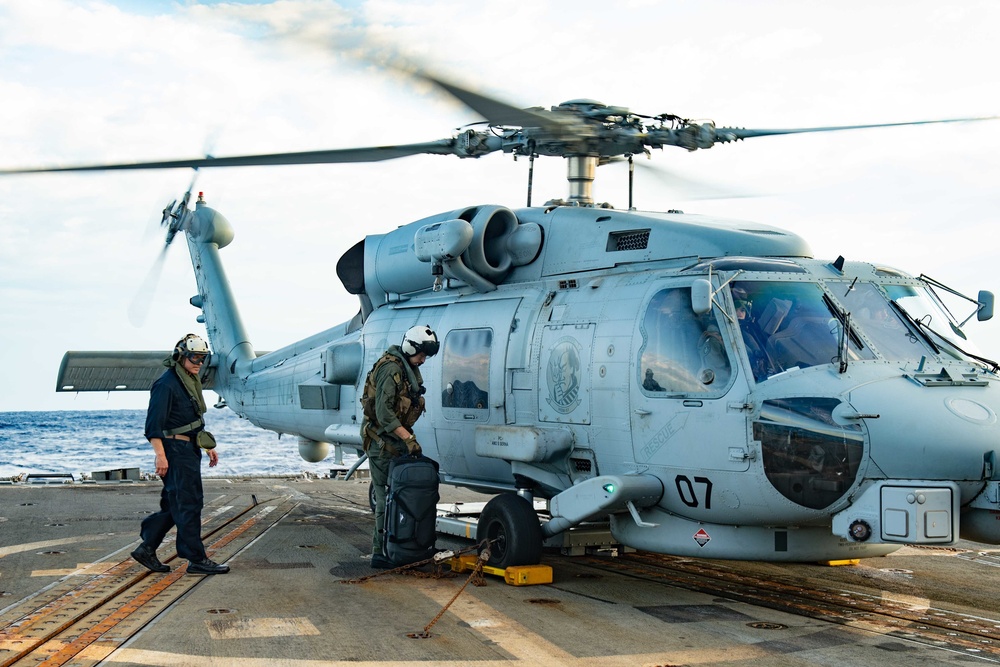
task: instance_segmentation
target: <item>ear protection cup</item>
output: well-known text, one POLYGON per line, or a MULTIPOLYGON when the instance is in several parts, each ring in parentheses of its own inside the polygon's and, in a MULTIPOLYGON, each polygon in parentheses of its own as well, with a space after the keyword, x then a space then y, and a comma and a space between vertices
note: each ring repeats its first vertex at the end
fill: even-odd
POLYGON ((184 343, 195 334, 187 334, 175 344, 171 357, 172 361, 179 361, 184 351, 184 343))

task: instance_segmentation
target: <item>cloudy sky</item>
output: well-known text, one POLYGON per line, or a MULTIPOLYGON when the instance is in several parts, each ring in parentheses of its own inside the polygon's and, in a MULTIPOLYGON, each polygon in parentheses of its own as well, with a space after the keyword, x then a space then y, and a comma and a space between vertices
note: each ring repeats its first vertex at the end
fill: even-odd
MULTIPOLYGON (((187 2, 0 0, 0 167, 160 159, 408 143, 441 139, 478 117, 425 86, 344 56, 360 40, 385 44, 464 84, 519 106, 549 106, 574 98, 591 98, 646 114, 671 113, 732 126, 778 128, 1000 115, 1000 2, 870 1, 859 2, 668 0, 494 2, 368 1, 187 2)), ((695 153, 672 149, 654 152, 651 163, 665 172, 637 171, 636 206, 650 211, 674 208, 777 224, 807 237, 818 257, 864 259, 930 275, 964 291, 1000 290, 996 221, 1000 213, 1000 121, 758 139, 695 153), (679 174, 705 187, 673 187, 668 174, 679 174), (701 199, 704 193, 758 195, 752 198, 701 199)), ((183 243, 171 248, 156 292, 143 286, 163 242, 157 228, 161 209, 188 186, 190 171, 0 176, 0 410, 144 408, 145 394, 77 395, 54 392, 58 366, 65 350, 164 350, 187 331, 202 331, 187 300, 196 290, 183 243), (128 315, 132 303, 147 304, 150 311, 137 327, 128 315)), ((196 188, 234 224, 236 241, 222 253, 252 341, 257 349, 273 349, 351 318, 358 306, 333 271, 338 257, 366 233, 379 233, 431 214, 473 204, 524 205, 527 162, 495 154, 477 161, 419 155, 390 163, 202 170, 196 188)), ((565 196, 564 163, 552 158, 536 163, 535 200, 565 196)), ((625 208, 627 173, 621 165, 601 168, 595 198, 625 208)), ((1000 357, 1000 322, 989 322, 970 329, 986 356, 1000 357)))

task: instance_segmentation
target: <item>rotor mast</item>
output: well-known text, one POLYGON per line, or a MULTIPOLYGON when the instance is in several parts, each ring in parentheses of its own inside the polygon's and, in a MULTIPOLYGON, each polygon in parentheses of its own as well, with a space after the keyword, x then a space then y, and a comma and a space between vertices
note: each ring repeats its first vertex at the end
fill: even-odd
POLYGON ((569 186, 569 195, 568 199, 571 204, 579 206, 590 206, 594 205, 593 192, 593 185, 599 160, 599 156, 591 155, 567 155, 568 167, 567 178, 569 186))

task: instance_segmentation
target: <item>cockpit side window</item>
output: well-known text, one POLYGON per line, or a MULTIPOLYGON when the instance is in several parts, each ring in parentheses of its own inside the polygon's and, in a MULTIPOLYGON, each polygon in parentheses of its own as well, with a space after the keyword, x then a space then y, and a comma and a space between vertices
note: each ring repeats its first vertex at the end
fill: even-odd
POLYGON ((463 415, 453 415, 447 410, 443 411, 446 417, 467 418, 466 414, 478 415, 477 418, 487 419, 489 408, 489 376, 490 354, 492 343, 492 330, 488 329, 452 330, 446 337, 443 350, 442 371, 443 384, 442 397, 442 407, 462 409, 463 415))
POLYGON ((722 393, 730 380, 731 366, 714 313, 696 315, 691 308, 691 291, 688 286, 661 290, 655 294, 648 305, 641 326, 642 342, 639 361, 639 382, 645 392, 654 395, 722 393))

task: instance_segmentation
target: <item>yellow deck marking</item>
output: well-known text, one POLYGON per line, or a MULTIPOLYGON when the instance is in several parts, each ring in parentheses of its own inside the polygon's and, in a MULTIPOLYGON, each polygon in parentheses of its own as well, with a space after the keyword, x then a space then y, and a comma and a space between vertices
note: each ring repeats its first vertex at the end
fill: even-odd
POLYGON ((322 634, 307 618, 301 617, 293 618, 241 618, 204 621, 211 637, 216 640, 273 637, 286 637, 322 634))
POLYGON ((189 667, 194 664, 200 667, 232 667, 235 663, 242 667, 387 667, 470 667, 549 667, 553 665, 569 665, 573 667, 635 667, 671 664, 702 665, 723 665, 728 661, 739 662, 756 659, 774 659, 774 653, 742 645, 727 649, 704 650, 692 649, 672 652, 575 658, 556 662, 543 653, 518 659, 477 660, 471 664, 467 659, 445 660, 422 660, 406 661, 390 658, 383 661, 350 661, 295 659, 254 658, 227 656, 208 656, 135 649, 120 649, 103 660, 102 665, 128 665, 134 667, 189 667))
POLYGON ((95 575, 104 574, 117 565, 119 563, 106 561, 95 563, 78 563, 76 568, 69 568, 45 570, 33 570, 30 577, 48 576, 58 576, 81 575, 91 576, 95 575))
POLYGON ((922 597, 912 596, 895 592, 882 591, 882 600, 887 602, 905 605, 915 611, 920 611, 925 612, 930 609, 931 603, 930 599, 922 597))
POLYGON ((105 535, 84 535, 75 537, 20 544, 6 547, 0 547, 0 558, 9 555, 40 549, 46 549, 52 547, 75 543, 79 542, 101 540, 106 539, 105 535))
POLYGON ((32 577, 61 577, 70 575, 78 571, 77 569, 67 568, 60 569, 38 570, 33 570, 30 575, 32 577))

